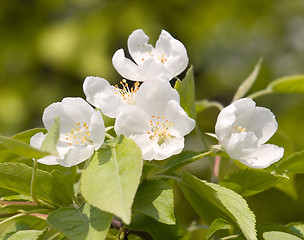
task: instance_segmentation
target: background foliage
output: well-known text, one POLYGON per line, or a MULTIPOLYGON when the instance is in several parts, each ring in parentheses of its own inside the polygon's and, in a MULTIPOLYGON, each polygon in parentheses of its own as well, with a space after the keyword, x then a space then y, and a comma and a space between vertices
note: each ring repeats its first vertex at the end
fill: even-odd
MULTIPOLYGON (((43 109, 53 102, 60 101, 67 96, 84 96, 81 86, 85 77, 89 75, 103 77, 113 83, 122 80, 112 65, 111 59, 114 52, 123 45, 126 49, 126 39, 133 30, 141 28, 151 37, 151 43, 154 43, 161 30, 165 29, 182 42, 187 48, 190 62, 194 67, 197 100, 206 98, 219 101, 226 105, 230 103, 234 93, 239 85, 249 74, 260 57, 263 57, 261 71, 251 92, 266 87, 270 81, 285 75, 300 74, 304 72, 304 1, 298 0, 240 1, 242 0, 216 1, 206 0, 202 1, 170 0, 166 1, 114 0, 56 0, 52 1, 40 0, 13 0, 0 2, 0 98, 0 134, 11 135, 29 128, 42 126, 41 117, 43 109)), ((250 208, 254 211, 258 223, 277 222, 286 223, 304 220, 303 197, 304 175, 296 175, 293 181, 284 182, 262 193, 246 198, 250 208), (282 188, 284 183, 291 186, 282 188)), ((286 156, 292 152, 302 150, 304 126, 304 97, 300 95, 282 95, 270 95, 255 99, 258 105, 263 105, 273 111, 279 124, 279 130, 271 142, 284 147, 286 156)), ((201 221, 184 199, 182 194, 177 194, 175 198, 177 218, 185 225, 189 225, 193 219, 201 221)), ((214 125, 218 112, 217 108, 211 108, 198 114, 199 127, 205 132, 214 132, 214 125)), ((210 177, 207 159, 191 165, 187 168, 201 178, 206 179, 210 177)), ((190 136, 188 149, 201 151, 194 136, 190 136)), ((228 161, 221 166, 228 172, 234 168, 228 161)), ((197 239, 203 231, 197 231, 192 239, 197 239)))

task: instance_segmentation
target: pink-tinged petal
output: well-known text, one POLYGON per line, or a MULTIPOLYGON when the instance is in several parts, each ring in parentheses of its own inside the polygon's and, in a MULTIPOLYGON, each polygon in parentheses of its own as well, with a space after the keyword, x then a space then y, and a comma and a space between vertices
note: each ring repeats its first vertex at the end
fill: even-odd
POLYGON ((149 44, 147 44, 149 39, 149 37, 145 34, 143 30, 139 29, 134 31, 133 31, 131 35, 129 36, 128 41, 128 49, 133 60, 139 65, 140 65, 143 60, 151 57, 150 53, 151 54, 153 50, 153 47, 149 44))
POLYGON ((140 135, 144 134, 148 131, 150 131, 150 119, 146 112, 141 108, 138 106, 134 105, 130 105, 125 107, 116 119, 115 125, 114 129, 117 135, 124 135, 128 137, 131 135, 140 135))
POLYGON ((112 61, 112 63, 114 67, 121 76, 127 79, 140 82, 146 80, 142 78, 142 76, 138 74, 138 65, 137 65, 129 59, 125 58, 125 55, 123 49, 118 49, 113 56, 112 61))
POLYGON ((154 80, 156 81, 151 81, 145 82, 141 85, 136 97, 136 105, 137 105, 143 108, 148 114, 152 116, 153 115, 159 116, 164 115, 166 108, 167 102, 171 101, 169 100, 175 100, 178 104, 180 100, 178 92, 173 88, 171 86, 169 82, 167 81, 154 80))
POLYGON ((276 162, 282 158, 284 153, 284 148, 276 146, 276 145, 269 144, 265 144, 260 146, 256 149, 252 149, 248 150, 247 155, 239 159, 242 163, 252 168, 265 168, 276 162))
POLYGON ((157 145, 156 154, 154 158, 156 160, 162 160, 167 158, 171 156, 179 153, 183 150, 184 146, 184 137, 173 137, 169 139, 165 139, 163 143, 161 145, 157 145))
POLYGON ((86 96, 86 100, 95 107, 100 108, 103 113, 107 116, 114 118, 118 115, 122 108, 126 105, 118 91, 115 87, 110 85, 108 81, 102 78, 96 77, 87 77, 84 82, 83 87, 84 92, 86 96))
POLYGON ((251 109, 254 109, 255 105, 255 103, 252 99, 246 98, 242 98, 244 99, 240 99, 224 108, 219 114, 217 120, 215 127, 215 132, 218 139, 221 142, 230 137, 234 130, 233 128, 236 120, 240 114, 251 109))
POLYGON ((176 101, 172 100, 170 100, 167 105, 166 108, 165 115, 168 120, 174 124, 173 128, 180 133, 180 136, 184 136, 188 134, 194 129, 195 125, 195 120, 189 118, 187 114, 181 106, 176 101))
POLYGON ((254 133, 258 139, 258 144, 262 144, 269 140, 271 136, 275 133, 278 127, 274 114, 268 109, 263 107, 256 107, 252 109, 250 109, 239 115, 235 123, 238 126, 242 126, 240 127, 245 128, 248 133, 250 131, 254 133))
POLYGON ((90 125, 89 126, 90 138, 92 139, 95 150, 98 150, 104 141, 105 135, 105 128, 103 119, 102 115, 100 111, 96 111, 91 117, 90 125))

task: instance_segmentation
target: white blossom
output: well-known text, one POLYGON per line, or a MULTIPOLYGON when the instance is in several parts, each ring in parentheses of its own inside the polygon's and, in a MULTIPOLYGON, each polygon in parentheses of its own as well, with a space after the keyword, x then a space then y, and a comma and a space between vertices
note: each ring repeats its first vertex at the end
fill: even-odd
MULTIPOLYGON (((79 164, 92 156, 94 150, 98 150, 103 142, 105 137, 105 129, 103 119, 100 111, 96 111, 84 100, 80 98, 64 98, 61 102, 53 103, 44 110, 43 117, 43 122, 46 129, 49 130, 52 126, 56 118, 59 117, 60 121, 60 131, 59 140, 56 146, 58 154, 56 155, 50 155, 37 160, 38 162, 49 165, 59 164, 63 166, 68 167, 79 164)), ((42 143, 46 136, 42 133, 38 133, 32 137, 30 143, 34 147, 40 149, 42 143)))
POLYGON ((114 118, 121 112, 122 108, 128 105, 134 105, 137 93, 139 89, 139 84, 140 83, 136 82, 133 87, 129 87, 126 80, 122 80, 121 83, 122 88, 119 88, 119 86, 113 86, 105 79, 97 77, 91 77, 86 78, 83 85, 83 89, 86 96, 86 99, 89 103, 98 108, 101 109, 102 113, 109 117, 114 118))
POLYGON ((278 125, 273 114, 269 109, 262 107, 256 107, 254 101, 248 98, 244 98, 236 101, 222 110, 217 119, 215 130, 216 135, 220 143, 224 148, 227 153, 232 159, 236 159, 248 166, 254 168, 265 168, 282 158, 285 149, 272 144, 265 144, 276 131, 278 126, 278 125))
POLYGON ((128 39, 128 49, 130 54, 134 61, 126 58, 123 49, 120 49, 116 51, 112 59, 113 65, 120 75, 127 79, 135 81, 145 81, 158 79, 161 80, 170 80, 184 71, 188 64, 188 59, 187 52, 183 44, 179 41, 173 38, 167 31, 163 30, 162 31, 156 43, 155 48, 148 43, 149 38, 140 28, 131 34, 128 39))
POLYGON ((143 84, 136 98, 136 105, 129 105, 124 108, 121 113, 117 116, 114 129, 118 135, 124 135, 134 140, 141 149, 143 155, 143 159, 148 160, 161 160, 169 157, 172 155, 180 153, 184 147, 184 136, 190 133, 193 129, 195 125, 195 121, 189 117, 179 104, 179 96, 176 90, 172 88, 168 81, 150 81, 143 84))

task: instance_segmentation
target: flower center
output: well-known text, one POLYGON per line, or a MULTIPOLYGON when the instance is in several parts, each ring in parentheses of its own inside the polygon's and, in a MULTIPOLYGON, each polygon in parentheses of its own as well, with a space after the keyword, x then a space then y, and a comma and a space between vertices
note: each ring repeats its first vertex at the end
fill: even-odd
POLYGON ((139 89, 139 82, 135 82, 133 87, 129 88, 128 84, 124 78, 120 83, 122 85, 122 89, 119 88, 118 85, 115 85, 116 90, 115 94, 118 94, 126 103, 131 105, 135 105, 135 101, 138 89, 139 89))
POLYGON ((243 128, 239 126, 235 126, 234 128, 234 132, 236 133, 245 132, 248 130, 245 128, 243 128))
POLYGON ((149 138, 152 140, 158 139, 158 144, 160 145, 166 140, 164 139, 169 139, 173 137, 170 133, 168 133, 169 128, 174 126, 174 123, 171 122, 163 116, 159 117, 159 116, 152 115, 152 120, 150 120, 151 131, 146 132, 151 136, 149 138))
POLYGON ((86 145, 91 145, 93 141, 90 139, 90 135, 89 128, 86 122, 82 123, 84 124, 78 123, 77 124, 75 123, 74 122, 73 127, 71 127, 71 132, 65 135, 67 137, 65 138, 69 143, 69 145, 80 145, 78 144, 86 145))
MULTIPOLYGON (((167 60, 168 59, 164 57, 166 56, 162 53, 160 57, 157 58, 157 60, 164 64, 167 60)), ((148 52, 148 57, 147 58, 143 57, 142 57, 141 61, 143 61, 147 59, 148 58, 154 58, 154 56, 149 50, 148 52)))

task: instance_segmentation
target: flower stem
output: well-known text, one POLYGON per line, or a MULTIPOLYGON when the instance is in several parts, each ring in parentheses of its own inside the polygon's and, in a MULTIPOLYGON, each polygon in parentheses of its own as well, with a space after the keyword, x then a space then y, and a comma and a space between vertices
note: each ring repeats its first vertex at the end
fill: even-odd
POLYGON ((111 139, 111 140, 115 138, 111 135, 107 133, 105 133, 105 136, 110 139, 111 139))
POLYGON ((31 183, 31 187, 30 191, 33 202, 39 203, 37 197, 36 199, 35 190, 36 181, 37 171, 37 167, 38 163, 37 159, 34 159, 33 168, 32 178, 31 183))
POLYGON ((38 213, 45 210, 41 209, 36 209, 38 210, 34 210, 23 212, 22 212, 11 217, 7 218, 4 220, 0 222, 0 226, 8 222, 21 217, 29 215, 33 213, 38 213))
POLYGON ((221 157, 217 155, 218 156, 215 156, 214 164, 212 174, 211 182, 216 183, 220 182, 219 181, 219 175, 220 167, 221 157))
POLYGON ((262 90, 261 90, 253 93, 247 96, 247 98, 251 98, 252 99, 265 95, 272 93, 273 92, 269 89, 267 88, 262 90))

